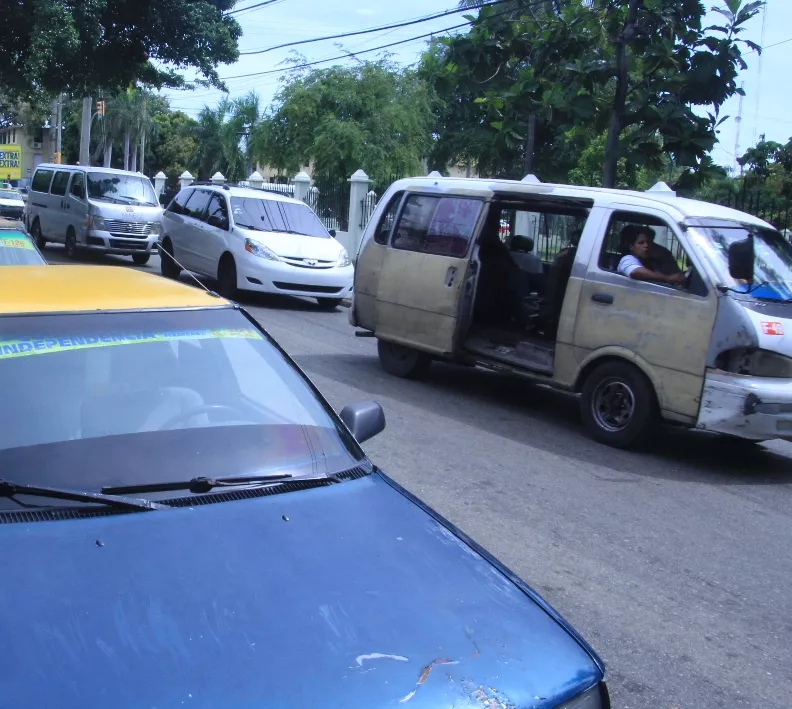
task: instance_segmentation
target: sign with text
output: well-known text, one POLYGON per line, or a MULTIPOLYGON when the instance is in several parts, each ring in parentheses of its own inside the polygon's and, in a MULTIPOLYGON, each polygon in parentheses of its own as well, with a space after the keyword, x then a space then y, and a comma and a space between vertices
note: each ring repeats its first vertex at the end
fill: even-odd
POLYGON ((22 178, 22 162, 21 147, 18 145, 4 144, 0 144, 0 181, 7 180, 18 180, 22 178))

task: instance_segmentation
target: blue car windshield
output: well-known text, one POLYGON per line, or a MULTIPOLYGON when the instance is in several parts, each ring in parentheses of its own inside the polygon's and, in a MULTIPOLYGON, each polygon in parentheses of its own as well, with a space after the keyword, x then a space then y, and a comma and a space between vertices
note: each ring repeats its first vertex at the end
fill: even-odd
POLYGON ((31 241, 25 234, 15 230, 4 231, 0 229, 0 266, 15 265, 44 265, 46 262, 31 241))
POLYGON ((696 243, 705 250, 718 273, 719 283, 732 291, 756 299, 774 301, 787 301, 792 299, 792 245, 778 231, 735 223, 729 224, 724 223, 717 224, 704 224, 691 227, 691 233, 696 243), (755 255, 754 264, 754 277, 753 284, 736 280, 730 275, 728 265, 728 250, 730 245, 746 239, 753 234, 755 255))
MULTIPOLYGON (((180 481, 199 476, 222 477, 285 472, 295 475, 338 472, 355 465, 361 453, 305 380, 270 341, 239 312, 231 308, 193 311, 49 315, 0 318, 0 389, 3 393, 3 425, 0 429, 0 477, 31 484, 90 490, 111 486, 180 481)), ((10 499, 0 499, 0 509, 14 505, 10 499)))

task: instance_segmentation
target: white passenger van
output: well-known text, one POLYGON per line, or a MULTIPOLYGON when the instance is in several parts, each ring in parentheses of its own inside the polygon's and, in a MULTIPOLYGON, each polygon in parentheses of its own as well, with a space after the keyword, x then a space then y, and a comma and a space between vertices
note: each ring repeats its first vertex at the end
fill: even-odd
POLYGON ((615 446, 630 446, 646 436, 658 419, 756 441, 778 438, 792 440, 792 247, 774 227, 751 215, 704 202, 678 198, 663 184, 645 193, 538 183, 534 178, 523 181, 429 178, 404 179, 392 185, 379 203, 364 233, 357 263, 350 323, 377 339, 382 368, 396 376, 413 377, 424 373, 433 358, 513 373, 560 389, 580 393, 583 421, 596 440, 615 446), (628 276, 630 250, 640 243, 650 252, 647 263, 659 265, 653 281, 628 276))
POLYGON ((68 257, 75 259, 80 249, 116 254, 131 255, 136 264, 141 265, 147 263, 161 233, 162 209, 149 179, 142 174, 106 168, 50 164, 40 164, 34 173, 26 207, 26 225, 41 250, 49 242, 64 243, 68 257))

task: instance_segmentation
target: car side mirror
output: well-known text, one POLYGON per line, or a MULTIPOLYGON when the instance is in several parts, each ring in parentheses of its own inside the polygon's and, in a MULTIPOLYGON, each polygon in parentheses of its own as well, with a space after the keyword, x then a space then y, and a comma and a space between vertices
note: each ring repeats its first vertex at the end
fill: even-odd
POLYGON ((229 225, 228 220, 223 218, 213 215, 208 217, 207 222, 209 225, 219 229, 228 230, 229 225))
POLYGON ((364 401, 344 407, 340 413, 340 417, 359 444, 372 438, 382 432, 386 426, 384 411, 378 403, 371 401, 364 401))
POLYGON ((334 238, 336 238, 336 235, 337 233, 335 229, 330 229, 329 232, 330 236, 334 238))
POLYGON ((730 244, 728 251, 728 262, 729 272, 732 278, 752 284, 754 279, 754 263, 755 259, 753 234, 747 238, 730 244))
POLYGON ((82 187, 81 186, 77 186, 72 189, 72 195, 80 199, 84 199, 84 192, 82 187))

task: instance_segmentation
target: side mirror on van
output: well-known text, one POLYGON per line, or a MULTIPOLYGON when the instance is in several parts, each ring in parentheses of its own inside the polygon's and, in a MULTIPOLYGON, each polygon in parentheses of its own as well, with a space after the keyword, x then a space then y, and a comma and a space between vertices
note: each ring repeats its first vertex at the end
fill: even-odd
POLYGON ((212 215, 207 218, 207 225, 224 230, 228 230, 229 226, 229 222, 227 218, 220 217, 215 215, 212 215))
POLYGON ((330 236, 334 238, 336 238, 336 235, 337 233, 335 229, 330 229, 329 232, 330 236))
POLYGON ((752 284, 754 279, 754 262, 755 258, 753 234, 747 238, 730 244, 728 251, 728 262, 729 272, 732 278, 752 284))
POLYGON ((72 188, 72 195, 80 199, 85 199, 85 194, 82 185, 74 185, 72 188))

